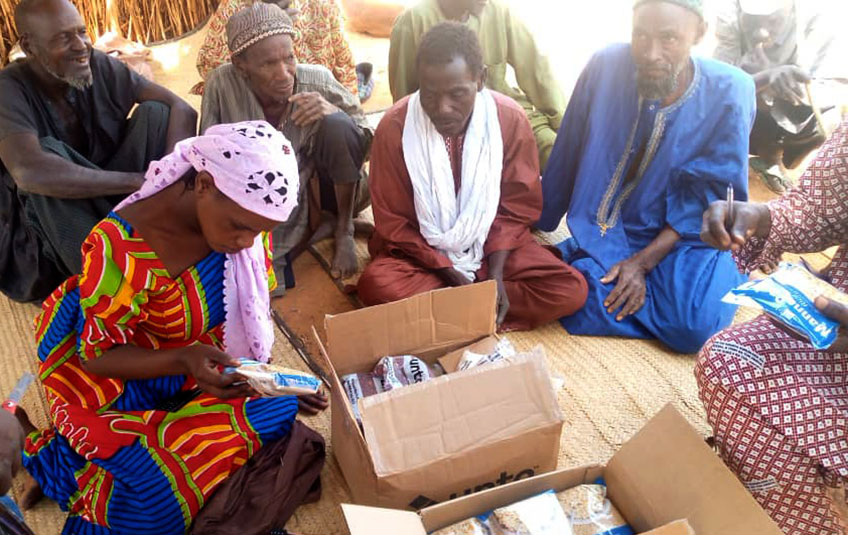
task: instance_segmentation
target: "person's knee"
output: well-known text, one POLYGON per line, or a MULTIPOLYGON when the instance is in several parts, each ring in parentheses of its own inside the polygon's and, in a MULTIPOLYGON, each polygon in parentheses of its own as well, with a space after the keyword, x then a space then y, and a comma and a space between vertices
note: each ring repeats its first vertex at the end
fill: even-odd
POLYGON ((588 283, 584 275, 578 270, 570 268, 568 275, 570 281, 571 297, 568 303, 568 308, 562 316, 572 315, 584 307, 588 298, 588 283))
POLYGON ((321 121, 318 132, 318 136, 324 143, 337 144, 344 147, 348 142, 349 136, 352 133, 358 136, 359 132, 358 127, 351 117, 343 112, 339 111, 326 116, 321 121))
POLYGON ((710 338, 717 332, 714 326, 697 325, 691 326, 680 325, 666 328, 663 331, 662 341, 672 349, 677 352, 687 354, 693 354, 699 352, 710 338))
POLYGON ((717 369, 721 368, 720 361, 724 359, 724 352, 720 350, 721 345, 724 338, 724 332, 721 331, 708 339, 702 346, 698 352, 696 363, 696 375, 699 384, 704 376, 714 376, 717 369))
POLYGON ((554 306, 553 314, 555 318, 567 317, 573 315, 584 307, 588 298, 588 284, 583 274, 578 270, 566 265, 562 273, 554 280, 549 279, 545 281, 546 286, 552 291, 556 292, 557 297, 553 300, 554 306))
POLYGON ((132 119, 138 119, 145 118, 149 120, 163 120, 167 123, 170 113, 170 107, 162 102, 150 100, 140 103, 132 113, 132 119))
POLYGON ((386 290, 389 286, 386 282, 381 272, 385 268, 382 264, 381 260, 377 259, 369 263, 365 268, 359 278, 357 284, 357 293, 359 298, 365 306, 370 306, 393 301, 386 290))

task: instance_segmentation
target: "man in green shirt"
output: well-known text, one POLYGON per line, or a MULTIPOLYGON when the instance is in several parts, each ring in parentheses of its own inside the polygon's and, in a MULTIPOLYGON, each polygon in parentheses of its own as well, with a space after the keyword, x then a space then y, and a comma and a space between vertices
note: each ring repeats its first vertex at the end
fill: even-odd
POLYGON ((416 59, 417 49, 422 37, 431 27, 448 20, 459 21, 469 26, 478 35, 488 72, 486 86, 510 97, 523 107, 531 124, 539 150, 540 164, 544 168, 552 149, 566 106, 566 102, 547 59, 538 48, 530 31, 501 0, 422 0, 419 4, 407 10, 398 17, 392 30, 389 60, 389 78, 392 97, 396 101, 418 90, 416 59), (513 68, 519 88, 514 88, 507 83, 507 65, 513 68))

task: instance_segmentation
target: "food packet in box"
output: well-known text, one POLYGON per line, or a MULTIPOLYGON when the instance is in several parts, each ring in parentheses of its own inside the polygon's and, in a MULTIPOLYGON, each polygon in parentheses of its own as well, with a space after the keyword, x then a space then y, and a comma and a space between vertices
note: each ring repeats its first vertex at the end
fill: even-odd
POLYGON ((262 397, 273 397, 291 395, 301 395, 314 394, 319 390, 320 382, 316 377, 306 373, 268 363, 262 363, 251 359, 241 358, 239 367, 226 367, 223 373, 236 373, 244 377, 248 384, 262 397))
POLYGON ((517 353, 512 343, 506 338, 501 338, 497 343, 493 351, 489 354, 481 354, 466 350, 463 355, 457 367, 457 371, 461 371, 482 365, 497 362, 506 359, 513 358, 517 353))
POLYGON ((826 349, 834 343, 838 335, 839 323, 827 317, 816 308, 814 301, 819 296, 826 297, 848 306, 848 296, 825 281, 817 277, 801 265, 789 263, 781 263, 776 271, 766 278, 747 282, 732 290, 722 298, 724 302, 760 309, 770 316, 809 340, 815 349, 826 349))
POLYGON ((383 392, 383 382, 381 378, 372 373, 354 373, 342 377, 341 382, 347 396, 351 403, 355 419, 361 424, 361 417, 358 405, 358 400, 363 398, 383 392))
POLYGON ((486 521, 476 517, 474 517, 433 532, 431 535, 491 535, 486 521))
POLYGON ((612 503, 606 497, 606 486, 602 484, 585 484, 555 494, 563 510, 570 521, 574 535, 633 535, 633 531, 612 503))
POLYGON ((555 493, 551 490, 516 503, 494 510, 489 520, 489 524, 492 535, 573 535, 571 525, 557 499, 555 493))
POLYGON ((351 403, 356 420, 361 423, 361 417, 358 406, 359 399, 424 381, 441 374, 437 368, 428 366, 426 362, 412 355, 405 355, 401 356, 388 356, 380 359, 371 373, 357 373, 346 375, 341 378, 343 387, 351 403))
POLYGON ((419 358, 411 355, 403 355, 401 356, 387 356, 380 359, 374 369, 374 374, 382 380, 382 385, 383 391, 388 391, 413 384, 427 381, 438 374, 428 366, 426 362, 419 358))

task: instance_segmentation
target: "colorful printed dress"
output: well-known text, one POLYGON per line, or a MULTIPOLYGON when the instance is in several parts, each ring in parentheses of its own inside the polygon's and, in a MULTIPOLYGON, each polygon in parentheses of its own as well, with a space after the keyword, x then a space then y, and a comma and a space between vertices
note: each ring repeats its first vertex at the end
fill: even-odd
MULTIPOLYGON (((112 213, 95 227, 83 245, 83 274, 69 279, 47 299, 35 323, 41 380, 45 389, 53 428, 28 436, 23 463, 48 496, 69 512, 63 535, 152 534, 160 535, 183 534, 213 491, 264 444, 287 435, 298 410, 296 397, 221 400, 203 393, 173 413, 155 408, 196 383, 188 376, 169 376, 146 380, 122 380, 99 377, 85 371, 81 361, 98 358, 111 348, 126 343, 157 350, 205 343, 222 349, 223 301, 223 272, 225 255, 214 252, 179 275, 172 278, 154 252, 119 215, 112 213)), ((269 284, 274 284, 269 255, 269 284)))
MULTIPOLYGON (((848 354, 817 351, 807 342, 792 337, 763 314, 754 320, 728 328, 711 339, 702 349, 695 369, 700 395, 723 459, 787 535, 845 535, 832 505, 833 498, 826 488, 848 484, 848 354)), ((848 292, 848 183, 848 123, 843 123, 804 174, 797 188, 769 204, 772 224, 768 239, 751 238, 736 259, 743 271, 752 271, 764 263, 774 263, 786 252, 802 254, 821 251, 833 246, 840 246, 824 276, 841 291, 848 292)))

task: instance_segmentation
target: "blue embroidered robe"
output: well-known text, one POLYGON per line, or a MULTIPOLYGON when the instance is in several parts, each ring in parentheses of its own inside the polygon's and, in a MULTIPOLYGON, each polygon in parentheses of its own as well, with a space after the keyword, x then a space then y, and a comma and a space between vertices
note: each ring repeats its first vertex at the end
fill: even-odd
POLYGON ((560 321, 571 334, 608 335, 658 339, 679 352, 696 352, 711 335, 730 324, 736 308, 721 302, 723 295, 742 280, 729 253, 708 248, 699 238, 703 213, 712 201, 725 198, 728 183, 734 184, 736 200, 747 201, 748 140, 756 109, 753 79, 737 68, 710 59, 692 58, 694 77, 685 94, 670 106, 662 107, 659 101, 642 100, 636 90, 636 70, 629 45, 616 44, 595 54, 578 80, 543 179, 544 208, 538 227, 543 230, 555 230, 565 213, 572 238, 560 244, 565 260, 584 273, 589 285, 589 297, 584 310, 560 321), (668 225, 682 237, 668 256, 647 275, 646 303, 639 312, 619 322, 602 305, 614 285, 599 282, 610 268, 646 247, 668 225), (630 180, 625 180, 638 152, 645 154, 630 180))

